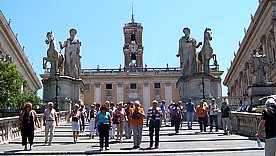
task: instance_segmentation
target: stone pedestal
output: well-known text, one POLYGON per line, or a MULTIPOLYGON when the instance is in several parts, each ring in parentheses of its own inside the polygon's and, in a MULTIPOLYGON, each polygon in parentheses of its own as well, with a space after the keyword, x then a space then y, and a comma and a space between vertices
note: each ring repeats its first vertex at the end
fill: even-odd
POLYGON ((266 85, 264 84, 262 85, 253 85, 249 87, 248 92, 248 96, 251 97, 251 102, 254 104, 258 104, 259 101, 258 101, 261 97, 269 95, 274 94, 274 87, 270 85, 266 85))
POLYGON ((205 95, 205 99, 209 101, 212 98, 216 98, 216 99, 221 96, 222 96, 221 82, 221 78, 220 77, 216 77, 211 75, 207 75, 198 73, 198 74, 193 75, 188 77, 180 77, 178 80, 177 84, 177 88, 179 88, 180 92, 180 97, 181 101, 186 102, 187 102, 188 98, 192 98, 192 102, 196 103, 194 104, 199 104, 199 102, 202 98, 203 100, 203 94, 205 95))
MULTIPOLYGON (((83 91, 84 87, 84 85, 82 81, 82 79, 77 79, 66 76, 59 76, 58 79, 58 102, 60 110, 63 110, 68 111, 73 109, 72 105, 76 103, 80 100, 84 101, 83 91)), ((49 79, 44 79, 42 80, 43 86, 43 101, 47 102, 51 101, 55 103, 56 99, 56 82, 57 82, 55 78, 47 78, 49 79)))

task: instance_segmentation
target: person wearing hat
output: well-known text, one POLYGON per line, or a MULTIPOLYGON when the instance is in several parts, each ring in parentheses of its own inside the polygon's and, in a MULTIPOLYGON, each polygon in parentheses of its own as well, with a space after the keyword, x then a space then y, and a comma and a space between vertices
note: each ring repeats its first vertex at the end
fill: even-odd
POLYGON ((259 123, 258 130, 256 134, 256 138, 259 139, 261 135, 263 128, 265 128, 266 135, 266 139, 270 139, 271 138, 276 137, 276 104, 274 99, 273 98, 269 98, 266 102, 265 104, 266 106, 265 110, 263 110, 262 115, 262 119, 259 123))
POLYGON ((70 118, 72 118, 72 123, 73 139, 73 144, 75 144, 78 140, 78 136, 80 131, 81 115, 80 111, 79 110, 79 105, 76 103, 74 106, 74 108, 71 113, 69 117, 70 118))
POLYGON ((62 42, 59 42, 60 46, 60 50, 61 49, 65 48, 64 57, 65 57, 64 66, 64 74, 65 76, 69 76, 74 78, 78 78, 80 77, 81 69, 81 64, 80 60, 82 56, 81 55, 81 41, 79 38, 75 37, 77 33, 77 29, 73 28, 69 30, 70 36, 64 43, 62 46, 62 42))
POLYGON ((27 139, 28 139, 30 144, 30 148, 28 149, 32 150, 34 137, 34 131, 36 128, 36 124, 39 129, 40 127, 40 123, 38 119, 37 114, 33 109, 32 111, 32 104, 30 103, 26 103, 22 111, 19 116, 19 129, 21 130, 22 142, 23 147, 24 145, 24 150, 27 150, 27 139))
POLYGON ((187 121, 188 129, 191 130, 192 128, 192 126, 194 118, 195 107, 194 103, 193 103, 191 98, 188 98, 188 102, 186 103, 186 107, 185 111, 187 112, 187 121))
POLYGON ((89 122, 90 130, 90 138, 94 139, 95 131, 94 126, 95 128, 95 120, 97 112, 95 110, 95 103, 96 105, 95 101, 91 106, 91 110, 89 112, 87 116, 87 121, 89 122))
POLYGON ((153 144, 153 134, 155 131, 155 148, 158 148, 159 146, 159 139, 160 123, 160 119, 162 116, 162 112, 161 108, 158 107, 158 102, 157 100, 153 100, 152 105, 152 107, 148 108, 147 115, 146 126, 150 128, 149 129, 150 143, 149 148, 152 148, 153 144))
POLYGON ((218 133, 218 111, 219 109, 217 103, 216 105, 216 101, 213 97, 209 106, 209 110, 210 124, 210 132, 212 132, 213 126, 213 122, 215 122, 216 133, 217 131, 218 133))
POLYGON ((48 107, 49 108, 45 109, 43 116, 43 126, 45 126, 45 145, 47 144, 48 140, 48 134, 50 131, 50 137, 48 145, 50 146, 52 142, 53 136, 54 136, 55 126, 58 126, 58 122, 57 118, 58 120, 57 114, 55 110, 54 108, 53 110, 53 102, 48 102, 48 107), (55 125, 54 123, 55 121, 55 125))

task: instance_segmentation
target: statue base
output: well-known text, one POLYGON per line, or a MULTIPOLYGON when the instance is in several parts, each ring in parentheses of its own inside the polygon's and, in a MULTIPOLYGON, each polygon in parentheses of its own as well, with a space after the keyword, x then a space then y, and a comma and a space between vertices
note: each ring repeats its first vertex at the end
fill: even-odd
POLYGON ((259 102, 259 98, 261 98, 261 97, 270 95, 274 94, 274 86, 273 88, 272 84, 256 84, 251 86, 250 86, 248 90, 248 95, 251 99, 251 103, 256 104, 260 103, 259 102))
POLYGON ((222 96, 221 78, 218 76, 207 75, 200 73, 198 73, 191 76, 185 77, 180 77, 177 82, 177 88, 179 88, 180 94, 180 100, 183 102, 187 102, 188 98, 192 98, 192 102, 196 104, 196 105, 200 103, 198 102, 203 99, 203 98, 208 101, 212 98, 213 98, 217 99, 222 96))
POLYGON ((42 80, 43 88, 43 101, 47 102, 52 101, 55 105, 56 99, 56 89, 58 92, 58 105, 60 110, 63 111, 68 111, 72 110, 72 106, 80 100, 84 101, 84 97, 83 93, 84 85, 82 79, 76 79, 71 77, 65 76, 60 76, 57 78, 52 78, 44 79, 42 80))

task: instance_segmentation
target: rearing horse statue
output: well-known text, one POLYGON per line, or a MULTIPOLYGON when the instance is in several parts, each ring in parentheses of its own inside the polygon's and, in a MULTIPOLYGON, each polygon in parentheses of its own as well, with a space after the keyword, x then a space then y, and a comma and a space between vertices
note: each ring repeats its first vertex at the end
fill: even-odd
POLYGON ((59 72, 60 75, 63 75, 64 71, 64 56, 60 53, 59 53, 57 49, 54 35, 51 30, 51 32, 47 32, 45 43, 46 41, 46 44, 49 44, 49 47, 47 51, 47 57, 44 57, 43 60, 43 69, 46 69, 47 67, 47 62, 49 62, 51 63, 50 76, 50 77, 54 77, 57 72, 59 72))
POLYGON ((200 52, 197 53, 196 62, 197 60, 197 68, 198 72, 201 72, 203 67, 203 73, 209 75, 210 73, 210 66, 209 68, 210 59, 214 57, 216 55, 214 54, 213 53, 213 49, 210 42, 212 39, 211 33, 211 29, 210 28, 206 28, 204 32, 204 41, 203 46, 200 52))

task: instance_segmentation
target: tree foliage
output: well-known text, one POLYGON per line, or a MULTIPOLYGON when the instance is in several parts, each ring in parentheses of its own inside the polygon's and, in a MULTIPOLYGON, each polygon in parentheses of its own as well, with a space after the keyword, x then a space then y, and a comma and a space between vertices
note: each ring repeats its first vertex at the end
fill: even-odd
POLYGON ((26 102, 30 102, 34 105, 32 106, 40 105, 41 101, 39 97, 32 91, 27 89, 21 90, 24 88, 28 88, 26 87, 27 83, 26 82, 19 73, 18 69, 17 69, 16 65, 9 62, 0 62, 0 107, 1 109, 10 107, 11 108, 17 107, 21 108, 26 102))

